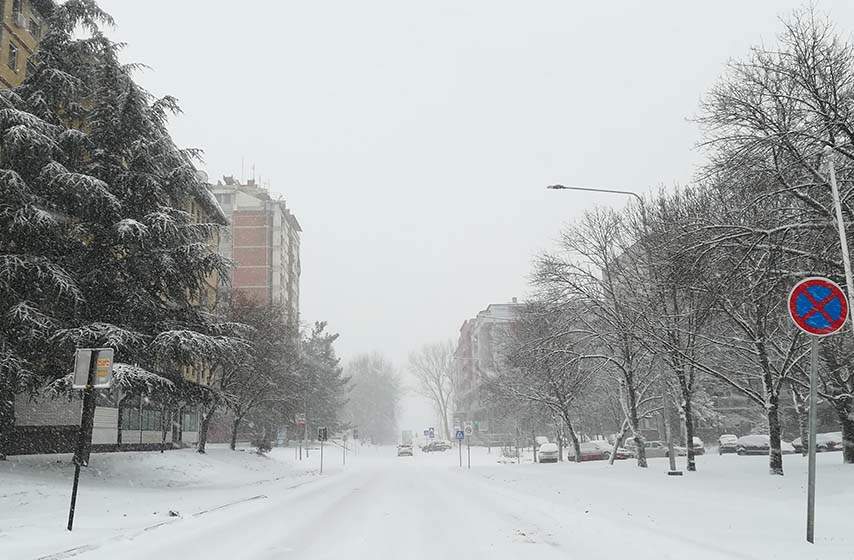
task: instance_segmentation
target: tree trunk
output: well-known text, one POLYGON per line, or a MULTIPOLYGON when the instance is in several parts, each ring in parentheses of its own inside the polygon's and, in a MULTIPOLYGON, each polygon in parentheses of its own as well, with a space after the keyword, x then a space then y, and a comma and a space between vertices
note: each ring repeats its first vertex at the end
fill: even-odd
POLYGON ((566 424, 568 434, 574 450, 575 458, 575 462, 577 463, 581 462, 581 457, 580 442, 571 422, 571 421, 566 413, 564 413, 564 420, 566 424))
POLYGON ((634 436, 637 450, 637 466, 643 468, 647 468, 648 466, 645 453, 644 438, 640 431, 640 424, 638 416, 635 388, 627 382, 626 391, 628 402, 628 419, 630 427, 634 436))
POLYGON ((242 417, 243 416, 235 414, 232 425, 232 429, 230 443, 230 448, 233 452, 236 448, 237 436, 242 417))
POLYGON ((767 410, 769 429, 770 442, 769 459, 769 472, 773 475, 784 475, 783 469, 781 445, 781 428, 779 420, 779 395, 772 393, 768 397, 768 406, 767 410))
POLYGON ((123 406, 124 398, 119 398, 117 405, 117 437, 116 442, 119 447, 122 443, 123 433, 123 406))
POLYGON ((613 465, 616 458, 618 448, 621 446, 625 437, 625 434, 628 428, 628 420, 626 419, 622 422, 620 430, 615 440, 609 460, 609 465, 613 465))
POLYGON ((793 404, 797 416, 798 422, 799 434, 802 442, 801 451, 802 456, 808 456, 808 413, 803 395, 797 390, 793 384, 790 384, 793 404))
POLYGON ((171 424, 172 434, 172 440, 173 446, 180 447, 177 445, 182 439, 181 435, 182 427, 182 418, 183 414, 181 405, 176 405, 172 412, 172 420, 171 424))
POLYGON ((15 416, 15 395, 13 391, 6 389, 0 388, 0 460, 6 460, 6 456, 11 454, 14 439, 15 427, 16 423, 15 416))
POLYGON ((687 463, 687 471, 692 472, 696 471, 695 455, 693 443, 694 431, 694 427, 692 415, 692 405, 690 397, 685 395, 686 391, 683 391, 683 399, 682 408, 685 416, 684 423, 686 431, 687 463))
POLYGON ((854 399, 850 398, 836 398, 833 402, 842 427, 843 450, 842 452, 843 463, 848 464, 854 464, 854 399))
POLYGON ((197 450, 198 453, 206 453, 206 447, 209 425, 216 409, 215 405, 205 411, 199 423, 199 428, 197 450))

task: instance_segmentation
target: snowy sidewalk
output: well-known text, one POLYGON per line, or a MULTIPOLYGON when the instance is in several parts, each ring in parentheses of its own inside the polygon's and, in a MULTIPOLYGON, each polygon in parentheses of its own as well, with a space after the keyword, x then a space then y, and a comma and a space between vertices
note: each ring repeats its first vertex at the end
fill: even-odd
MULTIPOLYGON (((212 445, 204 456, 191 449, 155 452, 93 454, 90 467, 82 469, 73 533, 65 531, 69 505, 73 470, 70 454, 11 457, 7 462, 0 462, 0 559, 37 558, 97 541, 141 533, 158 526, 248 501, 265 499, 270 491, 295 487, 316 479, 318 462, 313 451, 310 459, 295 462, 293 449, 274 449, 268 457, 261 457, 249 450, 231 452, 226 446, 212 445)), ((325 472, 334 473, 335 467, 331 465, 325 472)))

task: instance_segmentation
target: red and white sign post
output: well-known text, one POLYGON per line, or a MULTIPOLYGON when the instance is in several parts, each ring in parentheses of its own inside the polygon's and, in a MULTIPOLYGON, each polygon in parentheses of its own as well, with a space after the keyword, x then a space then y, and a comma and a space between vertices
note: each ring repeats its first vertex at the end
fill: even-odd
POLYGON ((807 541, 814 544, 815 498, 816 434, 816 403, 819 338, 835 333, 843 327, 849 314, 848 301, 844 292, 836 283, 826 278, 812 277, 801 281, 792 289, 788 301, 789 314, 796 326, 811 337, 811 358, 809 408, 809 454, 807 520, 807 541))

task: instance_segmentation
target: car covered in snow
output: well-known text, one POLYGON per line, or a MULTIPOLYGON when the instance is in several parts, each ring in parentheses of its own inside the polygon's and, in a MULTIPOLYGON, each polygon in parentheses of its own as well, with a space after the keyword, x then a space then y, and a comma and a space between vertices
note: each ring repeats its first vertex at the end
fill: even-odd
POLYGON ((737 448, 738 436, 734 434, 722 434, 718 439, 718 450, 720 455, 728 453, 737 453, 737 448))
MULTIPOLYGON (((764 455, 769 453, 770 449, 770 436, 762 434, 756 434, 739 437, 736 444, 737 449, 736 452, 739 455, 764 455)), ((781 454, 791 454, 795 453, 795 447, 790 443, 781 440, 781 454)))
MULTIPOLYGON (((841 432, 831 432, 829 433, 822 433, 816 434, 816 452, 842 451, 844 445, 841 432)), ((791 442, 796 452, 801 453, 803 448, 802 439, 799 437, 791 442)))
POLYGON ((445 451, 452 448, 452 443, 442 440, 436 440, 429 443, 422 447, 422 451, 427 452, 445 451))
POLYGON ((413 456, 413 449, 411 444, 402 443, 398 445, 397 452, 397 456, 413 456))
POLYGON ((701 438, 694 436, 693 439, 693 451, 695 455, 701 455, 705 454, 705 447, 704 443, 701 438))
POLYGON ((559 451, 556 443, 547 443, 549 442, 540 444, 538 451, 538 461, 541 463, 557 462, 559 458, 559 451))

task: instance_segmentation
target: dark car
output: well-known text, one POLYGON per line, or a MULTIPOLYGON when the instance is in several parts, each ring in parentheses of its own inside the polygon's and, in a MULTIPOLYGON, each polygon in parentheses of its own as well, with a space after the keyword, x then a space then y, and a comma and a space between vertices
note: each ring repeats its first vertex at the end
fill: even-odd
MULTIPOLYGON (((597 440, 581 443, 580 448, 581 453, 580 457, 580 461, 585 461, 608 460, 611 454, 612 445, 606 441, 597 440)), ((622 448, 618 448, 615 459, 627 459, 633 456, 629 450, 622 448)), ((575 455, 573 447, 571 445, 568 452, 568 461, 575 461, 575 455)))

